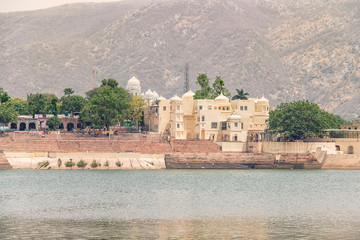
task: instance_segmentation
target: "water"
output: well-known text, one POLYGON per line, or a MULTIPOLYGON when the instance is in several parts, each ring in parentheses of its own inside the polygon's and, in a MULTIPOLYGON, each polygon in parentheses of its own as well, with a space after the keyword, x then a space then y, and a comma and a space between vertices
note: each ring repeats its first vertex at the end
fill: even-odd
POLYGON ((360 171, 292 170, 158 170, 154 171, 126 170, 109 171, 71 170, 0 170, 0 239, 45 239, 49 238, 70 239, 360 239, 360 171))

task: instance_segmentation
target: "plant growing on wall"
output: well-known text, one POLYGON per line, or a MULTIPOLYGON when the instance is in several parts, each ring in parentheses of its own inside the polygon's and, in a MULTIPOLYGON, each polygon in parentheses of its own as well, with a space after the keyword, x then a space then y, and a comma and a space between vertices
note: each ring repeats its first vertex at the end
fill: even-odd
POLYGON ((96 160, 93 160, 93 161, 90 166, 94 169, 94 168, 98 167, 99 164, 98 164, 96 160))
POLYGON ((106 160, 104 166, 107 166, 105 167, 109 168, 109 162, 110 161, 106 160))
POLYGON ((72 160, 71 158, 69 161, 65 162, 65 166, 67 167, 71 167, 72 168, 75 164, 72 160))
POLYGON ((58 159, 58 167, 60 168, 62 164, 62 161, 59 157, 58 159))
POLYGON ((39 168, 45 168, 49 165, 49 161, 46 160, 38 163, 39 168))
POLYGON ((118 159, 116 162, 116 166, 119 167, 121 167, 123 165, 118 159))
POLYGON ((77 164, 77 165, 79 168, 83 168, 86 167, 87 164, 88 163, 82 160, 80 160, 77 164))

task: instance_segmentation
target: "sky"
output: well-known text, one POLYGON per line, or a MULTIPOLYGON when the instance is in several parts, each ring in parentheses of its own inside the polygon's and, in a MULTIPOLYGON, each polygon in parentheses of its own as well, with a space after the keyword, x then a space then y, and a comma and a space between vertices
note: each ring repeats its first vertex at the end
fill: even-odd
POLYGON ((0 12, 26 11, 33 10, 46 8, 53 7, 61 5, 70 3, 85 2, 102 2, 121 1, 119 0, 0 0, 0 12))

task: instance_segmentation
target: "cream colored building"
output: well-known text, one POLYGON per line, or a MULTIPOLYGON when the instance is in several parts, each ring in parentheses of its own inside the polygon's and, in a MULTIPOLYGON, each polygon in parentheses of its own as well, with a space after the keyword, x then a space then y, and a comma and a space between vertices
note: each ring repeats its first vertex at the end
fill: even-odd
POLYGON ((176 139, 207 139, 217 141, 238 141, 245 142, 249 140, 258 140, 259 134, 267 128, 266 121, 269 116, 269 101, 263 97, 259 99, 237 100, 230 100, 222 94, 214 99, 201 99, 193 100, 194 93, 190 90, 181 97, 175 96, 170 99, 160 97, 155 100, 149 101, 144 114, 145 127, 150 131, 162 133, 176 139))

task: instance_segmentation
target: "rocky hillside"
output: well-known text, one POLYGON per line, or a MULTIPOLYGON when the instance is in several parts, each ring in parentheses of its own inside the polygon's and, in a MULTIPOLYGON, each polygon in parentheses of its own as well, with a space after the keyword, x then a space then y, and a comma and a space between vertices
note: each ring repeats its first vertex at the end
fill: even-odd
POLYGON ((317 102, 325 109, 348 118, 356 117, 360 112, 360 66, 359 57, 360 13, 358 1, 352 0, 308 0, 300 1, 278 0, 146 0, 139 1, 125 0, 121 2, 96 4, 74 4, 43 10, 0 14, 0 85, 13 96, 25 97, 29 92, 54 92, 60 97, 64 88, 71 87, 81 94, 92 88, 92 69, 98 69, 100 79, 114 77, 123 87, 134 71, 142 84, 143 92, 150 88, 167 97, 183 93, 184 79, 184 66, 187 61, 190 67, 190 84, 193 90, 197 88, 195 82, 198 72, 205 72, 213 81, 218 74, 224 79, 228 88, 234 93, 236 88, 243 88, 254 97, 264 94, 274 106, 283 101, 306 99, 317 102))

